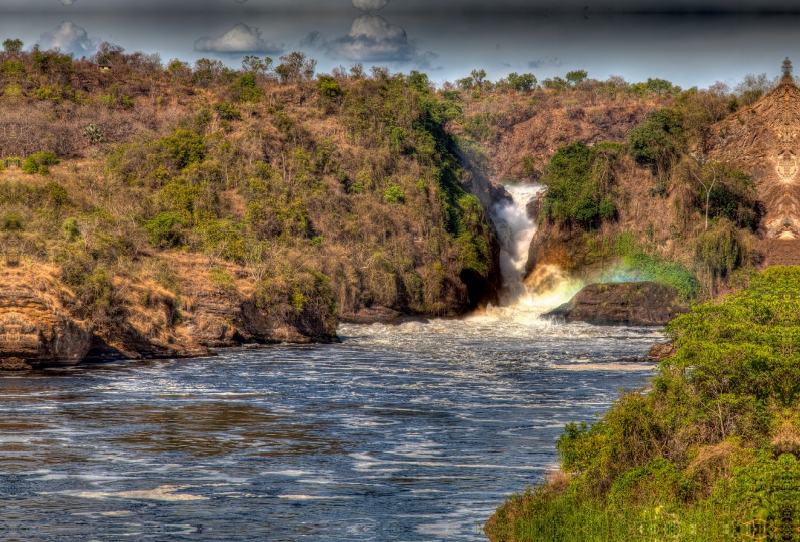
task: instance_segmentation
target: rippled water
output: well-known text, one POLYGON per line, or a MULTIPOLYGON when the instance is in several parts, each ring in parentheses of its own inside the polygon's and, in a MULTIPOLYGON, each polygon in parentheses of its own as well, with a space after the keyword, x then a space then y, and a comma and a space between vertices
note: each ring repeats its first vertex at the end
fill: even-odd
POLYGON ((566 421, 591 419, 617 396, 617 389, 643 387, 653 367, 646 364, 616 362, 618 358, 642 355, 658 334, 652 330, 545 324, 508 309, 470 320, 384 326, 342 326, 340 345, 280 346, 224 351, 216 358, 122 363, 0 377, 0 538, 7 540, 376 540, 481 540, 480 527, 505 496, 538 481, 555 462, 554 442, 566 421))

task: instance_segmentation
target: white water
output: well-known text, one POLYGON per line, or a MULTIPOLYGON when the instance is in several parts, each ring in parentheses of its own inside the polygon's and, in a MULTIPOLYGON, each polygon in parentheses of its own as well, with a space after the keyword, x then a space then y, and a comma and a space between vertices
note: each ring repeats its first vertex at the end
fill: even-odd
POLYGON ((538 320, 539 315, 565 302, 581 288, 581 284, 561 276, 559 270, 554 268, 543 270, 547 273, 555 276, 555 280, 549 281, 554 287, 532 291, 525 282, 525 270, 530 244, 537 230, 537 224, 529 218, 527 210, 528 203, 544 192, 543 186, 538 184, 510 184, 505 187, 514 200, 495 204, 492 210, 492 219, 498 231, 498 239, 501 249, 500 264, 503 286, 500 297, 500 307, 490 307, 482 317, 496 318, 531 324, 538 320))

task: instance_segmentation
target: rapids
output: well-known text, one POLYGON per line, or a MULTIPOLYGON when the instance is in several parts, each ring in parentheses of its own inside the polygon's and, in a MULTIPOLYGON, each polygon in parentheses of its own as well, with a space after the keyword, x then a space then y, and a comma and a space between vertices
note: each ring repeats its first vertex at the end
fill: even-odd
MULTIPOLYGON (((617 360, 642 355, 660 334, 652 329, 602 328, 582 324, 556 325, 536 317, 570 296, 567 290, 545 297, 532 297, 521 286, 519 251, 505 255, 518 281, 514 306, 493 308, 467 318, 388 326, 340 326, 340 345, 282 345, 225 350, 217 357, 186 360, 121 362, 0 377, 0 538, 18 540, 136 540, 431 541, 484 539, 480 529, 505 496, 537 482, 556 464, 555 441, 568 420, 592 420, 618 396, 618 390, 643 387, 654 365, 617 360)), ((531 231, 523 232, 518 209, 506 209, 510 234, 504 247, 523 247, 531 231)))

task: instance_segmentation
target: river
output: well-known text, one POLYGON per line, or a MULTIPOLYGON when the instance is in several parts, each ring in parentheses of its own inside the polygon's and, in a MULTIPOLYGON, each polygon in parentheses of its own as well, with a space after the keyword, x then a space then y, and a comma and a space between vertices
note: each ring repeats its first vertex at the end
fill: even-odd
POLYGON ((653 329, 597 327, 581 324, 557 325, 536 316, 569 293, 564 291, 554 297, 518 299, 512 306, 488 310, 464 319, 386 326, 340 326, 341 345, 280 345, 222 350, 217 357, 183 360, 121 362, 0 377, 0 538, 7 540, 118 540, 419 541, 482 540, 481 527, 506 496, 540 480, 557 460, 554 444, 565 423, 574 420, 591 421, 618 396, 618 389, 641 388, 652 373, 653 364, 618 362, 620 358, 641 356, 660 335, 653 329))

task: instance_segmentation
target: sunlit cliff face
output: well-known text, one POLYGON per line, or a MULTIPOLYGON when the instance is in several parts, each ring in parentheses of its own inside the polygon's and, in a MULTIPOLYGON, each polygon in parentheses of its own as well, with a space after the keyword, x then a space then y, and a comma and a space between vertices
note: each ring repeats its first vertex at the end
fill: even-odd
POLYGON ((713 127, 710 157, 726 159, 753 176, 760 200, 764 206, 762 221, 766 238, 792 240, 800 238, 800 179, 798 175, 798 155, 800 151, 800 90, 788 77, 775 89, 751 107, 746 107, 713 127))

